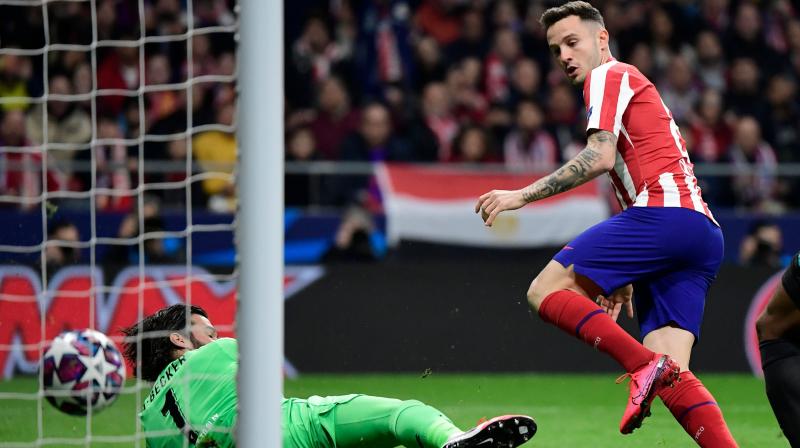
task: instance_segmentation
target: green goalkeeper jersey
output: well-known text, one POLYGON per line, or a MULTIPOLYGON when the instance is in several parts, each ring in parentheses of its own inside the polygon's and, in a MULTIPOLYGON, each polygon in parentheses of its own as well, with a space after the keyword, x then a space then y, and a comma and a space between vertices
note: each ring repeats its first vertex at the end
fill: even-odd
POLYGON ((237 412, 237 391, 236 387, 237 361, 237 340, 228 338, 221 338, 198 349, 189 351, 171 363, 162 371, 144 402, 143 409, 139 415, 145 434, 147 448, 194 446, 201 447, 234 447, 233 433, 237 412))

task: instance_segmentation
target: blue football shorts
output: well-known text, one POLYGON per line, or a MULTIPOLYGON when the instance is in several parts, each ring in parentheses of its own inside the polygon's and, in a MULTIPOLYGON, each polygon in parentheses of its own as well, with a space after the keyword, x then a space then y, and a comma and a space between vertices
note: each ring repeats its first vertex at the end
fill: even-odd
POLYGON ((555 255, 554 259, 565 267, 573 264, 575 272, 592 280, 608 295, 618 288, 630 284, 634 284, 634 299, 642 337, 654 330, 669 325, 675 325, 694 334, 696 341, 699 337, 707 291, 715 278, 723 257, 723 237, 721 229, 702 213, 684 208, 650 207, 631 207, 617 215, 586 230, 555 255))

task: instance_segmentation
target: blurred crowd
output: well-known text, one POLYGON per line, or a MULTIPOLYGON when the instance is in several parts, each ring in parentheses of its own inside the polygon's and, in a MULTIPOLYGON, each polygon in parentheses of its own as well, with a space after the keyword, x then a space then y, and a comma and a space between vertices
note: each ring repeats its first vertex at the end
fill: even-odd
MULTIPOLYGON (((301 0, 303 14, 287 25, 286 56, 286 160, 457 162, 477 164, 502 163, 513 169, 546 172, 580 151, 585 140, 585 118, 580 90, 570 85, 551 58, 538 17, 552 3, 545 1, 485 0, 301 0)), ((718 0, 692 1, 592 1, 601 10, 610 34, 612 55, 639 68, 656 86, 675 117, 695 164, 728 163, 735 174, 699 176, 704 194, 711 204, 774 214, 800 205, 797 178, 777 176, 778 163, 800 162, 800 99, 797 94, 800 77, 800 11, 788 0, 760 2, 718 0)), ((319 203, 337 205, 370 202, 371 180, 331 180, 328 186, 313 188, 315 179, 298 174, 287 177, 286 196, 288 205, 319 203)))
MULTIPOLYGON (((208 75, 233 76, 236 70, 234 32, 208 29, 235 25, 235 0, 193 0, 193 17, 188 17, 185 0, 98 0, 94 2, 48 2, 46 21, 40 3, 29 6, 0 5, 0 190, 0 205, 39 209, 36 199, 45 187, 49 191, 85 192, 94 187, 98 211, 132 211, 137 200, 134 191, 142 181, 149 184, 148 193, 157 197, 165 206, 185 206, 187 201, 221 211, 231 211, 235 205, 232 179, 224 174, 232 172, 236 156, 234 130, 236 89, 234 82, 213 82, 195 78, 208 75), (187 164, 189 149, 200 170, 187 164), (139 38, 163 37, 139 46, 139 38), (199 173, 203 178, 195 183, 186 177, 199 173), (205 169, 222 175, 202 176, 205 169), (30 199, 21 204, 11 197, 30 199), (22 54, 11 50, 39 50, 22 54), (94 51, 91 46, 94 38, 98 43, 94 51), (217 124, 212 130, 201 126, 217 124), (191 184, 190 193, 182 186, 191 184), (139 97, 138 88, 147 92, 139 97)), ((89 207, 88 195, 66 194, 50 201, 59 206, 89 207)))

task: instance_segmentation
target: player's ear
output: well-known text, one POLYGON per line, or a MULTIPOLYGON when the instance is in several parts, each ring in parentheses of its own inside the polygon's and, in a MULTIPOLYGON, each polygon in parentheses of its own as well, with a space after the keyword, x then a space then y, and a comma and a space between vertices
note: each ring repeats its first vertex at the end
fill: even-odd
POLYGON ((169 336, 171 343, 176 346, 184 349, 191 348, 191 342, 181 334, 176 332, 172 332, 169 336))
POLYGON ((608 48, 609 39, 609 35, 608 31, 604 28, 600 28, 597 35, 598 40, 599 40, 603 47, 608 48))

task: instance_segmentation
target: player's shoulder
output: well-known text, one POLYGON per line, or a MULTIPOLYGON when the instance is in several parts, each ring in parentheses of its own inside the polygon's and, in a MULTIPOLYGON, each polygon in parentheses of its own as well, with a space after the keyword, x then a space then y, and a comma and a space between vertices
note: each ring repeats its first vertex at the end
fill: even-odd
MULTIPOLYGON (((632 78, 636 78, 647 79, 636 66, 620 61, 616 60, 612 60, 603 65, 607 65, 605 71, 610 74, 622 75, 626 73, 632 78)), ((595 70, 599 69, 604 66, 602 65, 595 69, 595 70)))
POLYGON ((627 73, 631 81, 635 83, 640 85, 645 84, 653 84, 636 66, 623 62, 618 62, 612 69, 617 73, 622 74, 627 73))
POLYGON ((212 350, 237 353, 238 347, 237 340, 232 338, 218 338, 212 342, 200 348, 203 349, 209 348, 208 349, 212 350))

